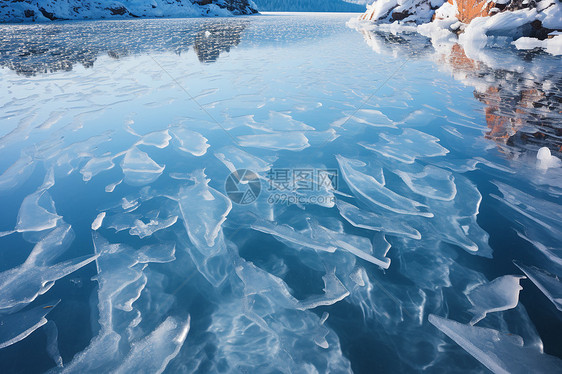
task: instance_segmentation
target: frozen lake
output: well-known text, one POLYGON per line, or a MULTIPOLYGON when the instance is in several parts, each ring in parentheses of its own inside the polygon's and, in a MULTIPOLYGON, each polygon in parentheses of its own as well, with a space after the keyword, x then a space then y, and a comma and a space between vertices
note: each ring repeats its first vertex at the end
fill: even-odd
POLYGON ((559 161, 562 149, 562 65, 558 56, 516 50, 500 40, 476 59, 468 57, 459 45, 435 45, 419 34, 396 34, 347 26, 352 14, 272 14, 236 18, 66 22, 41 25, 0 25, 0 373, 71 372, 263 373, 486 372, 492 361, 511 372, 560 372, 562 352, 562 287, 556 275, 562 276, 562 168, 559 161))

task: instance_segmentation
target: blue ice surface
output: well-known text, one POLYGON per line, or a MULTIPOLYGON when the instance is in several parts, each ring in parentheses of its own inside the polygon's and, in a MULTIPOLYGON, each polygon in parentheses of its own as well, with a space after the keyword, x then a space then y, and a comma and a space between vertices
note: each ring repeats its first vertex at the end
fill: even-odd
POLYGON ((0 373, 71 372, 263 372, 482 372, 488 369, 553 370, 562 356, 560 308, 562 168, 537 168, 537 149, 547 147, 560 158, 560 59, 542 53, 521 56, 509 48, 490 50, 490 60, 469 63, 456 46, 436 51, 428 40, 416 34, 391 34, 347 27, 350 14, 275 14, 231 19, 195 19, 67 22, 44 25, 0 25, 0 345, 0 373), (518 62, 514 68, 486 65, 504 59, 518 62))

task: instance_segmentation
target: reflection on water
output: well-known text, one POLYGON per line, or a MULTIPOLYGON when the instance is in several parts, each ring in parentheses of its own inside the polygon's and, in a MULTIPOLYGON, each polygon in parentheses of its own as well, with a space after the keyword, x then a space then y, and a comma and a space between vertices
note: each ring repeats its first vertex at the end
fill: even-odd
POLYGON ((439 66, 451 71, 455 78, 468 86, 474 87, 474 97, 485 104, 485 119, 488 129, 486 137, 495 141, 504 153, 511 154, 519 150, 530 150, 535 151, 539 148, 545 146, 558 153, 562 152, 562 113, 561 109, 562 97, 562 69, 557 58, 543 53, 522 52, 501 46, 492 50, 480 60, 468 58, 460 44, 440 45, 435 49, 428 39, 416 33, 393 34, 386 32, 365 30, 360 30, 369 46, 378 53, 389 53, 415 59, 432 55, 439 66))
POLYGON ((27 76, 42 73, 71 70, 75 64, 80 64, 87 68, 92 67, 98 56, 105 54, 116 59, 135 54, 157 53, 167 51, 179 54, 186 53, 190 47, 194 48, 200 61, 207 63, 216 61, 222 52, 228 52, 231 47, 238 45, 248 22, 243 20, 228 21, 203 19, 188 23, 163 21, 164 25, 143 21, 109 21, 93 23, 78 23, 74 22, 53 24, 0 26, 0 66, 9 68, 27 76))
POLYGON ((498 143, 505 152, 511 151, 503 145, 514 146, 518 148, 535 150, 540 147, 547 146, 553 151, 562 152, 562 127, 560 110, 562 99, 562 78, 559 65, 549 64, 555 68, 549 71, 544 59, 549 60, 549 56, 526 53, 517 53, 526 63, 541 66, 546 70, 541 72, 542 76, 538 79, 524 70, 520 71, 509 70, 509 66, 504 69, 492 68, 485 63, 468 58, 459 44, 453 44, 448 57, 443 56, 443 62, 447 63, 455 72, 457 76, 462 75, 461 80, 475 87, 474 97, 486 105, 485 112, 486 123, 490 130, 486 135, 498 143))

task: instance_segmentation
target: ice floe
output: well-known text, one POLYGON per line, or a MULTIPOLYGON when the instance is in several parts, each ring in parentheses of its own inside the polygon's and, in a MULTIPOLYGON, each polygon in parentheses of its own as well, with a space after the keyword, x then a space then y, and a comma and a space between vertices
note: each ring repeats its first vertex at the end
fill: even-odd
POLYGON ((344 218, 354 226, 371 230, 381 231, 389 235, 405 236, 414 239, 421 239, 421 233, 414 228, 408 225, 398 217, 394 218, 390 217, 386 217, 367 210, 363 210, 342 200, 338 200, 336 204, 341 215, 344 218))
POLYGON ((204 155, 209 147, 209 145, 206 138, 199 133, 182 127, 177 127, 169 129, 178 145, 178 149, 184 152, 189 153, 195 156, 200 156, 204 155))
POLYGON ((146 153, 140 150, 136 147, 133 147, 126 152, 121 165, 124 175, 124 181, 129 184, 136 186, 140 186, 148 184, 158 179, 163 172, 165 167, 158 164, 146 153))
POLYGON ((507 275, 495 279, 491 282, 480 285, 468 291, 467 296, 469 300, 473 305, 471 312, 475 315, 469 324, 473 325, 477 323, 489 313, 506 310, 516 307, 519 301, 519 293, 522 288, 519 281, 525 277, 507 275))
POLYGON ((443 156, 450 152, 438 143, 439 139, 433 136, 411 128, 407 128, 399 135, 381 134, 379 135, 383 142, 372 144, 368 144, 360 143, 363 147, 376 152, 386 157, 400 161, 404 163, 410 164, 414 163, 417 158, 432 157, 443 156))
POLYGON ((369 204, 379 206, 392 212, 403 214, 424 216, 425 217, 433 217, 432 213, 423 211, 419 209, 425 205, 398 194, 385 187, 384 180, 378 180, 372 176, 361 172, 357 168, 363 168, 366 164, 361 161, 350 159, 337 155, 337 159, 344 179, 352 191, 360 198, 369 204))
POLYGON ((95 231, 99 229, 101 226, 106 215, 106 212, 102 212, 98 214, 94 220, 91 225, 91 229, 95 231))
POLYGON ((250 170, 256 173, 267 171, 271 169, 272 164, 264 160, 234 146, 225 146, 215 153, 215 156, 232 172, 243 169, 250 170))
POLYGON ((164 130, 162 131, 158 131, 152 132, 142 136, 140 140, 134 146, 143 145, 153 146, 160 149, 165 148, 169 145, 169 143, 172 138, 170 135, 168 130, 164 130))
POLYGON ((242 135, 237 138, 237 142, 240 146, 245 147, 261 148, 273 150, 278 150, 301 151, 310 146, 308 139, 303 132, 294 131, 292 132, 274 132, 266 134, 242 135))

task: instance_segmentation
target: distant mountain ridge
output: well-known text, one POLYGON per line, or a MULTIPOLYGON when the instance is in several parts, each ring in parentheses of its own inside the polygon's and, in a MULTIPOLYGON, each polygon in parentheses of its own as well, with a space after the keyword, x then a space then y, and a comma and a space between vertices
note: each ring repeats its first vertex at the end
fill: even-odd
POLYGON ((333 12, 364 12, 367 6, 359 4, 365 4, 366 0, 254 0, 257 6, 259 11, 293 11, 324 12, 328 11, 333 12))
POLYGON ((107 0, 1 0, 0 5, 0 22, 41 22, 57 20, 96 19, 111 19, 145 17, 188 17, 245 15, 257 13, 256 5, 250 0, 123 0, 119 1, 107 0))

